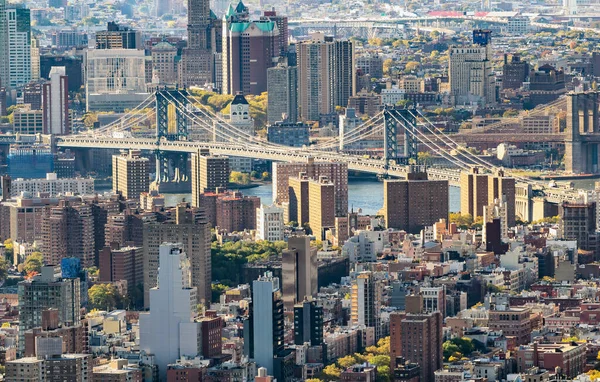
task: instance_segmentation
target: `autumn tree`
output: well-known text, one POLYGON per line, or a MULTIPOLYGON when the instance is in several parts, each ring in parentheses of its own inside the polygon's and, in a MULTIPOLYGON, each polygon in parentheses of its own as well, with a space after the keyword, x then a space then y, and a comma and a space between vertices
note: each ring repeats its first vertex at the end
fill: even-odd
POLYGON ((117 288, 111 284, 104 283, 100 284, 96 284, 88 290, 88 295, 90 306, 97 309, 102 309, 111 310, 115 309, 120 298, 117 288))
POLYGON ((33 272, 40 273, 43 265, 43 256, 41 252, 33 252, 25 259, 24 266, 24 271, 27 273, 31 273, 33 272))

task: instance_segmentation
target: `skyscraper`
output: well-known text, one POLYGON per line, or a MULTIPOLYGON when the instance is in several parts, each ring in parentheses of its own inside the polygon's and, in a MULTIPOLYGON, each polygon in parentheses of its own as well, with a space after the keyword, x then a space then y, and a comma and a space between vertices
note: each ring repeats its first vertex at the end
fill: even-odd
POLYGON ((297 122, 298 114, 298 88, 297 67, 288 65, 287 60, 280 58, 279 63, 274 67, 267 69, 267 89, 268 93, 267 108, 267 119, 268 123, 272 124, 278 121, 286 120, 291 123, 297 122))
POLYGON ((18 286, 19 310, 19 352, 22 353, 25 348, 25 332, 30 329, 41 326, 42 315, 41 312, 46 309, 53 308, 58 310, 58 320, 60 324, 76 326, 80 323, 80 316, 81 300, 79 278, 65 280, 60 277, 60 267, 54 266, 46 266, 42 267, 41 274, 34 277, 33 279, 20 282, 18 286))
POLYGON ((166 243, 159 246, 159 269, 157 286, 152 288, 149 294, 150 299, 149 306, 151 311, 141 313, 139 319, 139 332, 140 350, 150 354, 154 355, 161 379, 166 381, 167 365, 173 363, 181 357, 186 356, 194 357, 202 352, 200 338, 201 323, 195 322, 196 314, 196 308, 198 301, 196 288, 192 286, 191 278, 190 261, 184 250, 185 247, 179 244, 166 243))
POLYGON ((318 284, 317 263, 317 252, 316 248, 310 246, 310 238, 307 236, 296 236, 288 238, 288 249, 283 251, 282 261, 283 296, 285 309, 290 312, 294 310, 294 305, 302 301, 307 297, 316 296, 318 284))
POLYGON ((126 199, 139 199, 141 193, 149 191, 149 159, 140 156, 140 152, 135 150, 129 150, 129 152, 123 152, 119 155, 113 155, 113 192, 121 194, 126 199))
POLYGON ((8 80, 7 87, 18 88, 25 86, 31 79, 31 39, 30 10, 26 8, 11 8, 6 10, 7 49, 3 51, 2 55, 8 55, 8 80))
MULTIPOLYGON (((0 0, 0 51, 4 52, 8 52, 8 37, 6 5, 6 0, 0 0)), ((2 54, 0 57, 0 88, 8 88, 10 84, 9 79, 8 56, 7 54, 2 54)))
POLYGON ((257 240, 265 240, 273 242, 276 241, 280 241, 284 239, 284 212, 283 208, 275 206, 268 206, 262 203, 260 207, 256 209, 256 236, 257 240))
POLYGON ((503 170, 499 170, 495 174, 488 177, 488 205, 494 205, 496 201, 502 201, 503 199, 506 206, 506 223, 507 227, 514 227, 516 218, 515 211, 516 207, 515 202, 515 179, 511 177, 506 176, 503 170))
POLYGON ((144 226, 143 243, 144 257, 144 304, 148 307, 149 299, 148 291, 155 286, 158 274, 159 260, 159 246, 165 242, 181 243, 190 260, 192 276, 192 286, 197 288, 198 302, 207 305, 211 302, 211 255, 210 250, 211 236, 210 227, 202 211, 195 208, 190 208, 184 204, 180 204, 176 207, 168 211, 161 217, 160 222, 156 221, 148 223, 144 226))
POLYGON ((461 205, 461 215, 471 215, 474 219, 478 216, 483 216, 483 206, 487 206, 489 201, 488 192, 488 174, 480 174, 478 168, 472 168, 471 171, 465 171, 461 172, 460 177, 461 205))
POLYGON ((268 272, 253 282, 252 309, 253 352, 255 361, 258 366, 265 367, 271 375, 274 373, 274 356, 281 352, 284 348, 284 329, 283 302, 279 285, 279 279, 268 272))
POLYGON ((129 27, 120 25, 114 22, 108 22, 106 31, 98 31, 96 34, 96 49, 142 49, 141 42, 141 35, 139 31, 134 30, 129 27))
POLYGON ((313 33, 311 40, 302 42, 297 45, 298 59, 298 79, 299 115, 303 120, 318 121, 321 114, 329 114, 335 111, 336 106, 347 107, 349 97, 353 95, 354 77, 354 48, 352 42, 343 40, 336 40, 321 33, 313 33))
POLYGON ((95 265, 94 244, 94 220, 90 205, 77 203, 71 203, 65 200, 61 200, 58 205, 47 210, 42 222, 42 231, 43 237, 42 244, 42 252, 44 256, 44 262, 47 264, 59 264, 62 259, 68 257, 75 257, 79 259, 83 267, 90 267, 95 265))
POLYGON ((305 343, 310 343, 310 346, 317 346, 323 344, 323 308, 317 304, 315 300, 307 299, 294 306, 294 343, 297 345, 302 345, 305 343))
MULTIPOLYGON (((443 318, 441 312, 437 311, 432 313, 420 314, 408 313, 400 322, 400 330, 392 331, 393 334, 390 339, 391 354, 401 356, 411 362, 419 364, 421 372, 420 381, 425 382, 433 382, 435 379, 434 372, 443 366, 442 352, 443 334, 443 318), (398 333, 400 338, 397 338, 398 333)), ((397 324, 397 320, 393 321, 397 324)))
POLYGON ((180 78, 179 85, 185 87, 194 86, 202 86, 213 83, 213 52, 210 46, 211 34, 210 0, 187 0, 188 18, 188 43, 187 47, 183 49, 179 68, 180 78))
POLYGON ((408 173, 408 180, 384 180, 384 205, 383 209, 386 227, 402 230, 412 233, 419 233, 425 226, 429 226, 442 219, 447 219, 449 208, 448 181, 442 181, 428 180, 426 173, 408 173))
POLYGON ((213 156, 208 153, 199 152, 191 154, 191 172, 192 194, 192 206, 196 207, 200 206, 200 194, 207 192, 216 192, 218 188, 226 191, 229 181, 230 170, 229 165, 229 158, 225 156, 213 156))
POLYGON ((52 67, 50 71, 50 82, 43 85, 42 96, 43 124, 45 134, 65 135, 71 132, 69 119, 68 86, 68 78, 65 67, 52 67))
POLYGON ((380 330, 380 320, 379 315, 380 311, 381 293, 380 286, 371 272, 361 272, 352 283, 351 304, 351 320, 354 325, 363 325, 367 327, 374 327, 378 338, 380 330))
POLYGON ((223 20, 223 43, 222 62, 223 68, 222 75, 223 79, 222 92, 226 94, 235 94, 239 92, 258 95, 267 90, 267 69, 273 66, 273 61, 280 53, 278 41, 279 31, 276 23, 268 19, 262 19, 253 21, 230 19, 223 20))
POLYGON ((473 33, 473 44, 468 46, 450 46, 449 71, 450 92, 453 104, 461 104, 475 102, 482 105, 491 104, 496 102, 495 78, 492 68, 492 62, 491 31, 475 30, 473 33))
POLYGON ((275 202, 279 204, 289 202, 289 181, 290 177, 296 177, 300 172, 305 173, 308 178, 318 179, 322 176, 324 176, 334 183, 335 191, 335 216, 346 216, 348 212, 348 171, 347 164, 336 162, 315 162, 313 158, 309 158, 306 163, 287 163, 279 162, 273 163, 273 195, 275 202))

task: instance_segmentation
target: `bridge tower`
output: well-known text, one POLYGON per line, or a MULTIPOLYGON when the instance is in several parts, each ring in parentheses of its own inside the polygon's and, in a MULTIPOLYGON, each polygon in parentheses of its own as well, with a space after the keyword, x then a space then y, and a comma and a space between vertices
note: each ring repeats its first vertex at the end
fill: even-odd
POLYGON ((599 109, 599 92, 591 91, 589 92, 572 92, 567 95, 567 109, 565 139, 565 170, 574 173, 599 173, 600 152, 599 148, 600 142, 599 109))
POLYGON ((399 164, 408 164, 410 159, 417 160, 418 150, 418 144, 416 136, 417 123, 416 122, 415 111, 412 109, 406 109, 396 106, 384 106, 384 152, 385 168, 388 168, 390 161, 394 161, 399 164), (402 156, 398 151, 398 145, 397 138, 400 127, 404 133, 404 151, 402 156))
MULTIPOLYGON (((186 90, 157 90, 155 94, 156 110, 156 136, 157 140, 165 139, 169 141, 187 140, 188 134, 188 119, 180 109, 186 108, 188 103, 186 90)), ((188 153, 183 153, 156 151, 156 183, 164 189, 169 188, 165 191, 178 191, 179 186, 190 183, 187 169, 188 161, 188 153)))

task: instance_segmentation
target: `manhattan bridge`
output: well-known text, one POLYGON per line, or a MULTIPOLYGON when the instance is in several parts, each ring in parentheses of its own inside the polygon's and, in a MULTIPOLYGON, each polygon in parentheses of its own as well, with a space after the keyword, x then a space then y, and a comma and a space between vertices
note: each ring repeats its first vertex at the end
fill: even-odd
MULTIPOLYGON (((468 150, 467 144, 504 136, 512 142, 560 142, 565 144, 565 152, 576 159, 567 160, 569 166, 598 172, 600 133, 598 118, 598 92, 573 93, 527 113, 531 116, 544 115, 551 109, 567 109, 567 129, 561 134, 526 134, 514 130, 514 118, 508 118, 470 133, 446 134, 434 125, 419 109, 384 106, 380 112, 358 126, 335 137, 326 139, 312 145, 298 148, 275 144, 238 128, 199 102, 184 89, 156 90, 139 105, 108 125, 76 134, 53 138, 57 147, 79 149, 87 148, 132 149, 154 152, 157 160, 157 182, 175 182, 197 176, 187 172, 188 155, 220 155, 287 162, 305 162, 309 158, 319 161, 334 161, 346 163, 349 170, 376 174, 382 177, 406 178, 410 163, 416 163, 419 144, 449 163, 447 167, 431 167, 427 170, 430 179, 448 180, 450 184, 458 185, 461 171, 476 168, 494 173, 501 168, 468 150), (383 138, 383 151, 379 158, 349 154, 344 147, 375 136, 383 138), (131 132, 131 128, 149 119, 156 119, 155 138, 137 138, 131 132), (190 139, 190 126, 204 130, 212 139, 196 141, 190 139)), ((556 192, 551 190, 545 190, 547 196, 557 201, 576 199, 577 190, 556 192)), ((506 171, 507 175, 514 177, 516 181, 526 183, 541 189, 545 188, 544 183, 506 171)))

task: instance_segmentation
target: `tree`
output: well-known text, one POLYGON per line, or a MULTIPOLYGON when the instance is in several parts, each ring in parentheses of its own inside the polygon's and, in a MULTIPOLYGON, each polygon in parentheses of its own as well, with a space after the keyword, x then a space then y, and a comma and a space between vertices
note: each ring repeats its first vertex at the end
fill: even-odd
POLYGON ((506 110, 503 114, 503 118, 510 118, 515 117, 519 115, 519 112, 515 109, 511 109, 513 108, 506 110))
POLYGON ((101 283, 103 284, 96 284, 88 290, 88 295, 90 306, 94 308, 104 310, 112 310, 117 306, 117 302, 120 297, 117 290, 115 286, 111 284, 101 283))
POLYGON ((388 75, 387 76, 391 75, 391 70, 394 64, 394 63, 393 59, 389 58, 383 61, 383 69, 384 75, 388 75))
POLYGON ((466 229, 470 227, 473 223, 473 217, 469 214, 462 215, 461 213, 450 213, 449 216, 450 223, 455 223, 459 227, 463 229, 466 229))
POLYGON ((229 289, 229 287, 225 285, 218 283, 211 285, 211 289, 212 295, 211 295, 213 303, 214 302, 219 302, 219 301, 221 294, 229 289))
POLYGON ((410 61, 406 63, 405 68, 405 72, 409 73, 417 70, 419 66, 419 63, 415 61, 410 61))
POLYGON ((354 365, 358 363, 356 359, 353 355, 348 355, 339 359, 338 358, 337 363, 340 368, 345 369, 354 365))
POLYGON ((267 181, 270 180, 271 176, 272 175, 268 172, 266 171, 261 174, 261 177, 263 181, 267 181))
POLYGON ((320 374, 321 374, 323 380, 326 381, 339 381, 341 374, 342 370, 335 365, 336 364, 332 364, 327 366, 326 366, 320 374))
POLYGON ((1 257, 0 258, 0 282, 4 282, 6 279, 8 275, 8 270, 10 265, 9 263, 5 258, 1 257))
POLYGON ((235 171, 231 171, 229 182, 232 183, 240 185, 246 185, 250 183, 250 178, 249 174, 239 172, 235 171))
POLYGON ((426 165, 428 165, 429 164, 432 157, 431 153, 429 152, 418 152, 417 158, 419 163, 426 165))
POLYGON ((24 271, 28 273, 34 272, 39 273, 41 272, 41 269, 43 265, 43 256, 41 252, 32 252, 26 259, 24 263, 24 271))

